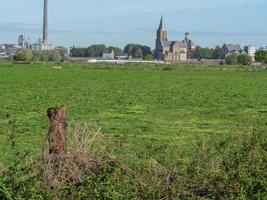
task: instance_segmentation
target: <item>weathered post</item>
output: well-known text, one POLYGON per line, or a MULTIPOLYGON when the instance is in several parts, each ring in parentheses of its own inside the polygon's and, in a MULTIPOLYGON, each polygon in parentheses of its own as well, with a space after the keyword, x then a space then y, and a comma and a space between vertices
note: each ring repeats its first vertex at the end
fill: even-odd
POLYGON ((47 111, 47 115, 49 119, 50 123, 50 126, 48 131, 49 145, 49 153, 52 154, 59 154, 63 152, 64 152, 65 148, 66 140, 66 114, 65 109, 64 107, 60 107, 58 108, 49 108, 47 111))

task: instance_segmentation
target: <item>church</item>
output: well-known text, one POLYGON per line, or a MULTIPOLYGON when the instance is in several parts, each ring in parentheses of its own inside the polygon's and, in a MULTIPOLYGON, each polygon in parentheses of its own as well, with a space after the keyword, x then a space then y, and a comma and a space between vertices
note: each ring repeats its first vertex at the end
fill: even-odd
POLYGON ((187 43, 186 43, 183 41, 169 41, 167 35, 167 31, 164 24, 163 19, 163 17, 162 16, 159 27, 157 31, 156 48, 154 52, 155 59, 165 61, 170 62, 187 61, 188 57, 187 52, 188 54, 188 48, 187 43))

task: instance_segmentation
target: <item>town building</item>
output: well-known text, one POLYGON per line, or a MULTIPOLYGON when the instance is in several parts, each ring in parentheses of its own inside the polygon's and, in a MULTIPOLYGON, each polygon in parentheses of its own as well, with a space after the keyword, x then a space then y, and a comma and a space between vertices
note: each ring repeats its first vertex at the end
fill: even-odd
POLYGON ((241 48, 239 44, 225 44, 222 46, 223 52, 225 57, 226 56, 230 54, 234 53, 238 54, 241 53, 242 49, 241 51, 241 48))
POLYGON ((255 56, 257 49, 255 46, 251 45, 247 46, 245 46, 244 49, 247 54, 251 57, 252 61, 255 61, 255 56))
POLYGON ((102 58, 108 60, 114 60, 115 58, 115 53, 113 49, 108 49, 104 51, 102 55, 102 58))
POLYGON ((187 48, 188 48, 187 44, 181 41, 169 41, 167 35, 167 31, 163 21, 163 17, 162 16, 160 23, 158 30, 157 29, 156 47, 154 51, 154 55, 155 59, 169 62, 186 61, 187 59, 187 48))
POLYGON ((10 56, 14 55, 16 51, 20 48, 22 47, 20 47, 15 44, 1 44, 0 47, 0 51, 1 53, 5 53, 6 55, 10 56))
POLYGON ((31 47, 31 40, 29 36, 27 37, 23 34, 21 35, 19 35, 18 40, 18 46, 22 48, 30 49, 31 47))

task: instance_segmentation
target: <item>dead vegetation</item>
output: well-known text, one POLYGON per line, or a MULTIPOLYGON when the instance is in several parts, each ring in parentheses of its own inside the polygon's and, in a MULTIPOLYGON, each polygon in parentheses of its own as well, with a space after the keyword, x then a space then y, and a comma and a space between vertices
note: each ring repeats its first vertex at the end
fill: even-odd
POLYGON ((90 124, 86 124, 81 128, 76 125, 72 125, 71 129, 68 133, 67 138, 68 138, 65 152, 58 154, 49 154, 47 150, 48 148, 48 141, 45 141, 42 156, 42 160, 41 167, 44 179, 44 183, 48 186, 55 189, 60 189, 65 186, 71 183, 77 183, 83 180, 84 176, 96 176, 99 172, 105 168, 106 164, 107 158, 104 158, 103 152, 99 151, 102 148, 99 148, 97 153, 93 148, 93 143, 97 140, 99 145, 102 137, 101 130, 99 127, 96 131, 90 124))

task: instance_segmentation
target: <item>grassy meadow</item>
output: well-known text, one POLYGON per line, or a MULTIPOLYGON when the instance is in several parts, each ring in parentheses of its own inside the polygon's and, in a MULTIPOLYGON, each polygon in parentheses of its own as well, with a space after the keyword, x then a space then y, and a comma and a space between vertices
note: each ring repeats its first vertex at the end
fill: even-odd
POLYGON ((111 66, 74 65, 65 67, 61 70, 52 69, 52 65, 48 66, 26 66, 2 67, 0 62, 0 86, 1 90, 0 101, 0 142, 1 162, 8 162, 12 157, 13 149, 7 144, 9 140, 6 114, 10 115, 15 122, 16 134, 14 139, 19 150, 30 150, 35 153, 40 152, 40 147, 46 134, 48 125, 46 110, 49 107, 64 105, 67 110, 68 124, 75 123, 82 124, 88 122, 101 127, 104 135, 112 135, 121 143, 117 150, 121 153, 129 151, 143 157, 154 157, 165 161, 171 158, 172 151, 180 151, 187 155, 192 153, 191 145, 199 139, 206 139, 212 137, 223 137, 237 131, 244 131, 256 126, 267 126, 267 71, 258 71, 246 69, 242 67, 212 67, 176 66, 171 71, 169 68, 148 66, 131 66, 127 68, 121 67, 117 69, 111 66))
POLYGON ((41 64, 19 65, 0 62, 0 162, 3 166, 7 166, 16 160, 17 151, 29 151, 34 155, 38 155, 41 151, 42 144, 47 133, 48 123, 46 112, 47 108, 64 105, 67 110, 67 120, 69 126, 74 123, 79 124, 90 123, 94 126, 100 127, 104 137, 111 138, 114 144, 109 152, 118 157, 127 158, 133 157, 138 160, 153 159, 165 166, 170 166, 178 154, 180 159, 188 162, 197 153, 196 146, 200 140, 209 143, 219 138, 225 138, 237 133, 246 134, 253 129, 260 129, 265 135, 267 131, 267 71, 240 66, 205 66, 173 65, 169 66, 141 65, 116 66, 110 65, 64 64, 62 70, 52 69, 53 64, 41 64))

